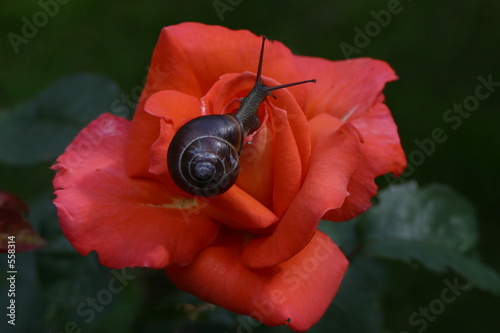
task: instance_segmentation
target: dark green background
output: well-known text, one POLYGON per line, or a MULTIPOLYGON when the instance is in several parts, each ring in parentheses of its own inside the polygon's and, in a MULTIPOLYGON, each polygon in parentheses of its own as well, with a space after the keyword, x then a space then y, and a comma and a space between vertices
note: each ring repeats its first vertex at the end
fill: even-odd
MULTIPOLYGON (((493 0, 477 0, 471 1, 401 0, 402 12, 392 16, 390 21, 356 56, 371 57, 388 61, 401 79, 388 85, 385 91, 388 104, 398 125, 403 145, 408 155, 417 148, 415 141, 430 138, 434 128, 442 128, 447 137, 407 179, 417 179, 421 185, 437 182, 450 185, 476 205, 480 229, 480 254, 486 263, 500 272, 498 237, 500 230, 499 196, 500 178, 498 174, 500 144, 499 131, 500 87, 455 130, 442 119, 445 111, 474 93, 480 75, 500 81, 498 60, 500 56, 500 2, 493 0)), ((123 92, 128 93, 143 82, 152 52, 162 27, 186 21, 195 21, 226 26, 233 29, 247 29, 283 42, 295 53, 336 60, 345 58, 339 46, 342 42, 354 45, 355 26, 363 30, 366 24, 374 19, 370 12, 386 9, 389 1, 257 1, 243 0, 230 11, 225 12, 221 21, 211 1, 164 1, 154 0, 126 3, 119 1, 71 1, 59 6, 57 14, 48 21, 28 43, 19 45, 19 53, 15 53, 7 37, 9 31, 21 35, 24 16, 30 20, 41 8, 36 1, 1 1, 0 6, 0 110, 14 107, 27 100, 54 81, 66 75, 81 71, 103 74, 118 82, 123 92)), ((495 332, 500 330, 498 315, 499 299, 476 291, 463 295, 430 325, 426 332, 495 332)), ((417 306, 426 304, 442 289, 442 278, 424 275, 425 283, 415 284, 415 292, 408 296, 417 306)), ((0 179, 0 185, 29 197, 30 186, 21 179, 14 182, 0 179)), ((396 327, 398 322, 405 323, 410 313, 393 310, 385 319, 396 327)), ((380 185, 387 186, 386 178, 380 178, 380 185)), ((390 304, 396 310, 399 304, 390 304)), ((398 301, 406 299, 404 293, 398 301)))

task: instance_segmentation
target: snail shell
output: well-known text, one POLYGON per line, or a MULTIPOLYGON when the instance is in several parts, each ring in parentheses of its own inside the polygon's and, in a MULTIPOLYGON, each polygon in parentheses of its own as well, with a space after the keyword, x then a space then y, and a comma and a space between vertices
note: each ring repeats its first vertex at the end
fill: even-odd
POLYGON ((167 155, 168 167, 172 178, 178 187, 188 193, 202 197, 209 197, 221 194, 228 190, 235 182, 240 171, 238 157, 241 150, 244 138, 241 125, 237 118, 232 114, 223 114, 198 117, 193 119, 180 128, 171 142, 167 155))

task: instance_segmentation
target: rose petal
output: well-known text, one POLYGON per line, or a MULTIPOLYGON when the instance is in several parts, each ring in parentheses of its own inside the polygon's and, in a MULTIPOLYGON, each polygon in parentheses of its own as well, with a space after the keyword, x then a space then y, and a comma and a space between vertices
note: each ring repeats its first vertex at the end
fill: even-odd
POLYGON ((162 183, 144 179, 134 179, 127 176, 124 167, 125 142, 130 130, 130 122, 109 114, 104 114, 87 126, 68 147, 65 153, 59 157, 58 162, 53 168, 58 171, 53 182, 57 198, 53 201, 58 209, 58 215, 63 232, 77 250, 84 255, 94 250, 98 253, 101 263, 109 267, 118 268, 129 266, 138 266, 161 268, 173 263, 189 263, 197 252, 213 242, 217 234, 219 225, 206 216, 198 213, 196 201, 172 195, 162 183))
POLYGON ((138 112, 136 111, 131 125, 130 134, 126 141, 127 146, 125 158, 125 166, 128 175, 132 177, 148 177, 157 178, 154 176, 149 173, 150 164, 150 152, 151 144, 158 138, 160 130, 160 123, 158 117, 146 112, 138 112))
POLYGON ((391 172, 398 176, 403 172, 406 166, 406 161, 405 154, 401 146, 398 130, 390 111, 386 105, 382 103, 378 103, 362 116, 353 118, 352 123, 360 132, 364 140, 363 151, 364 158, 367 162, 363 164, 369 165, 373 168, 374 172, 380 175, 391 172))
POLYGON ((181 195, 185 195, 174 183, 169 174, 166 158, 168 149, 171 141, 178 128, 191 119, 201 115, 200 99, 175 91, 165 90, 152 95, 145 104, 145 111, 157 117, 157 122, 160 126, 158 132, 158 136, 153 142, 149 142, 150 148, 150 157, 149 172, 156 175, 173 191, 175 191, 181 195))
MULTIPOLYGON (((302 183, 302 171, 300 154, 292 131, 289 124, 287 111, 275 107, 270 110, 271 115, 270 118, 272 125, 274 141, 270 143, 274 146, 273 171, 274 169, 274 186, 273 211, 277 216, 282 217, 299 191, 302 183)), ((307 132, 301 135, 307 135, 310 133, 307 132)))
MULTIPOLYGON (((167 27, 163 29, 153 54, 150 72, 145 90, 148 95, 161 90, 177 90, 199 98, 203 96, 222 75, 228 73, 241 73, 247 71, 256 72, 259 59, 262 39, 254 34, 246 30, 234 31, 221 26, 211 26, 199 23, 188 22, 167 27)), ((293 56, 289 49, 279 42, 273 41, 266 41, 263 65, 263 75, 286 83, 295 81, 297 74, 293 66, 293 56)))
POLYGON ((171 266, 166 269, 166 274, 177 287, 195 295, 206 301, 238 313, 251 316, 269 326, 286 325, 294 331, 306 331, 321 318, 337 292, 348 265, 346 258, 326 234, 318 231, 314 234, 310 242, 298 253, 290 259, 274 267, 258 269, 253 269, 243 266, 241 259, 241 251, 245 238, 245 234, 222 230, 217 242, 200 253, 190 265, 184 267, 171 266))
MULTIPOLYGON (((310 158, 311 154, 311 131, 309 127, 309 122, 300 106, 295 94, 291 93, 290 88, 287 88, 278 90, 272 92, 276 99, 268 99, 270 103, 287 112, 287 120, 293 133, 294 140, 300 156, 300 161, 302 168, 302 180, 303 182, 309 169, 310 158)), ((280 83, 270 80, 270 86, 278 85, 280 83)), ((309 83, 303 86, 315 84, 309 83)))
POLYGON ((313 85, 304 85, 304 89, 308 90, 307 98, 303 108, 309 120, 320 113, 327 113, 335 116, 340 119, 346 120, 352 117, 362 114, 371 108, 374 103, 379 100, 381 92, 387 82, 398 79, 391 67, 386 63, 382 61, 366 58, 338 61, 331 61, 314 57, 296 56, 295 60, 298 67, 302 69, 302 76, 316 78, 317 83, 313 85))
POLYGON ((178 193, 181 195, 186 195, 174 183, 170 175, 167 164, 167 152, 175 130, 173 125, 164 119, 159 120, 160 125, 159 136, 156 141, 152 144, 150 154, 150 163, 149 172, 159 177, 158 179, 162 181, 170 190, 178 193))
POLYGON ((362 159, 360 143, 356 129, 348 123, 341 126, 342 122, 335 118, 326 114, 321 114, 310 121, 311 134, 313 134, 310 170, 299 192, 272 234, 265 237, 252 239, 245 248, 243 252, 243 263, 250 267, 266 267, 274 265, 290 258, 302 249, 310 241, 316 230, 320 219, 328 210, 340 207, 348 195, 347 187, 352 176, 360 165, 362 159))
POLYGON ((152 95, 146 102, 143 110, 172 124, 177 128, 181 127, 184 124, 191 119, 202 115, 200 100, 192 96, 173 90, 163 90, 152 95))
POLYGON ((218 221, 238 230, 247 230, 253 232, 257 232, 261 229, 265 229, 280 220, 274 213, 242 189, 235 185, 226 192, 218 196, 204 199, 209 204, 211 209, 216 209, 215 215, 219 216, 218 221))
POLYGON ((240 173, 236 182, 236 185, 261 203, 270 210, 274 212, 273 206, 274 166, 273 162, 275 159, 276 150, 272 143, 274 135, 268 121, 253 137, 251 142, 244 145, 239 158, 240 168, 240 173))
POLYGON ((374 181, 376 177, 392 172, 397 176, 402 173, 406 166, 406 160, 404 152, 401 146, 396 126, 389 110, 385 104, 379 103, 361 116, 352 119, 352 122, 360 132, 364 140, 362 147, 363 151, 363 163, 354 176, 348 186, 348 190, 351 195, 347 198, 342 207, 328 212, 323 219, 334 221, 343 221, 348 220, 360 214, 369 208, 371 204, 370 200, 376 195, 378 188, 374 181))

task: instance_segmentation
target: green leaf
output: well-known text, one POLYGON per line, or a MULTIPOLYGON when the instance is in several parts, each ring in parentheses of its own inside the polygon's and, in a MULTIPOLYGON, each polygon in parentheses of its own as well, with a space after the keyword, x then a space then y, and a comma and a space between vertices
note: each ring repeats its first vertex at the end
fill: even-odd
POLYGON ((0 161, 12 165, 28 165, 40 162, 53 160, 63 152, 65 148, 81 129, 100 114, 106 112, 110 112, 114 101, 118 100, 120 92, 118 87, 113 81, 101 76, 86 74, 78 74, 61 79, 43 91, 29 102, 14 111, 0 113, 0 161))
POLYGON ((363 215, 359 223, 360 229, 363 239, 363 253, 367 255, 382 258, 399 260, 407 263, 418 262, 431 271, 438 273, 443 273, 450 269, 463 276, 480 289, 500 294, 500 276, 477 260, 466 254, 472 252, 477 241, 477 229, 474 211, 470 203, 452 190, 444 186, 434 185, 419 189, 415 183, 411 182, 406 184, 398 185, 380 192, 379 203, 363 215))
POLYGON ((392 240, 390 239, 419 241, 463 253, 475 247, 477 240, 477 225, 473 207, 468 201, 447 187, 439 185, 432 185, 420 190, 415 182, 410 182, 405 184, 391 187, 380 192, 379 197, 379 204, 373 207, 363 216, 366 221, 361 222, 362 231, 367 241, 392 240))
POLYGON ((477 260, 452 251, 432 246, 427 246, 417 242, 407 241, 390 240, 382 242, 368 243, 365 248, 364 252, 376 257, 399 260, 407 263, 411 263, 415 260, 431 271, 438 273, 445 273, 449 268, 467 279, 477 287, 483 290, 498 294, 500 294, 500 278, 497 273, 477 260))

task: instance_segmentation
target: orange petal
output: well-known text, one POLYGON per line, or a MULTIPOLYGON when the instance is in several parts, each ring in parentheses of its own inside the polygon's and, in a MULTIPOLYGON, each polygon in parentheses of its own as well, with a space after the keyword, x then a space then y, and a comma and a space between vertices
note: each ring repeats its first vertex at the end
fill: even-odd
MULTIPOLYGON (((203 96, 219 78, 222 74, 231 73, 241 73, 245 71, 256 72, 262 38, 246 30, 234 31, 221 26, 211 26, 199 23, 188 22, 167 27, 163 29, 153 54, 150 73, 146 87, 146 91, 150 94, 160 90, 177 90, 199 98, 203 96)), ((283 82, 292 82, 297 77, 293 67, 293 57, 289 49, 279 42, 267 41, 265 47, 263 75, 270 77, 283 82)))
POLYGON ((150 162, 150 150, 151 146, 157 139, 160 133, 160 123, 157 117, 149 113, 136 111, 133 121, 131 125, 130 134, 126 142, 127 146, 125 158, 126 170, 128 175, 134 177, 146 177, 151 176, 149 172, 150 162))
POLYGON ((386 83, 398 79, 391 67, 386 62, 367 58, 363 58, 340 61, 333 61, 317 58, 301 56, 295 57, 297 66, 301 68, 303 72, 302 76, 316 78, 317 82, 313 85, 303 85, 309 91, 303 108, 309 120, 320 113, 328 113, 340 119, 346 120, 354 116, 359 115, 369 110, 376 101, 380 101, 380 95, 386 83))
POLYGON ((216 197, 204 199, 209 205, 217 211, 217 215, 221 214, 226 217, 219 221, 230 227, 240 230, 246 230, 254 232, 258 232, 259 229, 265 229, 278 221, 279 219, 274 213, 242 189, 235 185, 226 192, 216 197))
POLYGON ((146 179, 135 179, 127 176, 124 166, 125 143, 130 130, 130 121, 108 114, 104 114, 87 126, 68 147, 63 155, 58 158, 57 164, 53 168, 58 171, 53 182, 56 195, 55 203, 63 232, 73 245, 81 254, 86 255, 91 251, 96 251, 102 264, 115 268, 138 266, 161 268, 173 263, 189 263, 197 252, 213 242, 218 232, 219 224, 214 222, 208 216, 199 213, 196 201, 174 196, 162 183, 146 179))
POLYGON ((261 203, 268 209, 274 212, 273 203, 273 171, 275 167, 274 163, 276 151, 272 143, 273 133, 268 121, 265 123, 253 137, 249 144, 244 144, 239 158, 240 166, 240 174, 235 184, 261 203))
POLYGON ((347 186, 362 160, 360 143, 356 129, 350 124, 342 124, 338 119, 323 113, 310 121, 312 140, 312 150, 310 168, 302 187, 272 234, 265 237, 252 239, 245 248, 243 252, 243 263, 250 267, 266 267, 275 265, 290 258, 301 250, 311 239, 316 231, 320 219, 328 210, 340 207, 348 195, 347 186))
POLYGON ((160 126, 156 140, 148 143, 150 146, 150 155, 149 172, 158 176, 171 190, 175 191, 181 195, 186 195, 182 191, 178 189, 171 178, 168 170, 166 158, 168 149, 171 141, 178 128, 191 119, 201 115, 200 99, 175 91, 165 90, 152 95, 145 104, 145 108, 146 112, 157 117, 157 121, 160 126))
MULTIPOLYGON (((290 88, 273 91, 273 94, 277 99, 268 99, 271 104, 275 105, 281 109, 286 111, 287 115, 287 120, 293 133, 294 140, 300 156, 300 161, 302 168, 302 181, 303 181, 308 171, 309 167, 311 152, 311 132, 309 123, 301 107, 297 98, 297 95, 293 94, 290 88)), ((279 85, 279 83, 269 79, 269 86, 279 85)), ((300 87, 315 84, 309 83, 296 87, 300 87)))
MULTIPOLYGON (((271 114, 270 119, 272 124, 273 140, 270 144, 274 146, 273 166, 274 176, 274 186, 273 211, 277 216, 282 217, 299 191, 302 184, 302 169, 301 160, 293 132, 288 121, 288 114, 285 110, 274 107, 270 111, 271 114)), ((306 131, 305 135, 310 134, 306 131)))
POLYGON ((348 220, 360 214, 369 208, 371 204, 370 200, 376 195, 378 188, 374 181, 376 177, 392 172, 396 175, 401 174, 406 166, 406 161, 405 154, 401 146, 396 126, 389 110, 385 104, 378 103, 367 112, 358 117, 353 118, 352 122, 360 132, 364 140, 362 147, 363 151, 363 162, 361 166, 353 177, 347 189, 351 195, 347 198, 342 207, 332 210, 325 215, 324 219, 335 221, 343 221, 348 220))
POLYGON ((206 301, 240 314, 251 316, 269 326, 286 325, 294 331, 306 331, 320 319, 330 304, 338 289, 348 265, 346 258, 328 236, 319 231, 313 234, 311 241, 298 253, 288 260, 274 267, 255 269, 246 267, 241 260, 241 251, 246 235, 224 229, 215 243, 200 253, 190 265, 182 267, 175 265, 167 268, 166 273, 176 286, 206 301))
POLYGON ((200 101, 198 98, 173 90, 164 90, 154 94, 146 101, 144 109, 147 113, 151 114, 159 118, 164 119, 168 122, 174 125, 176 129, 177 129, 191 119, 202 115, 200 101))

